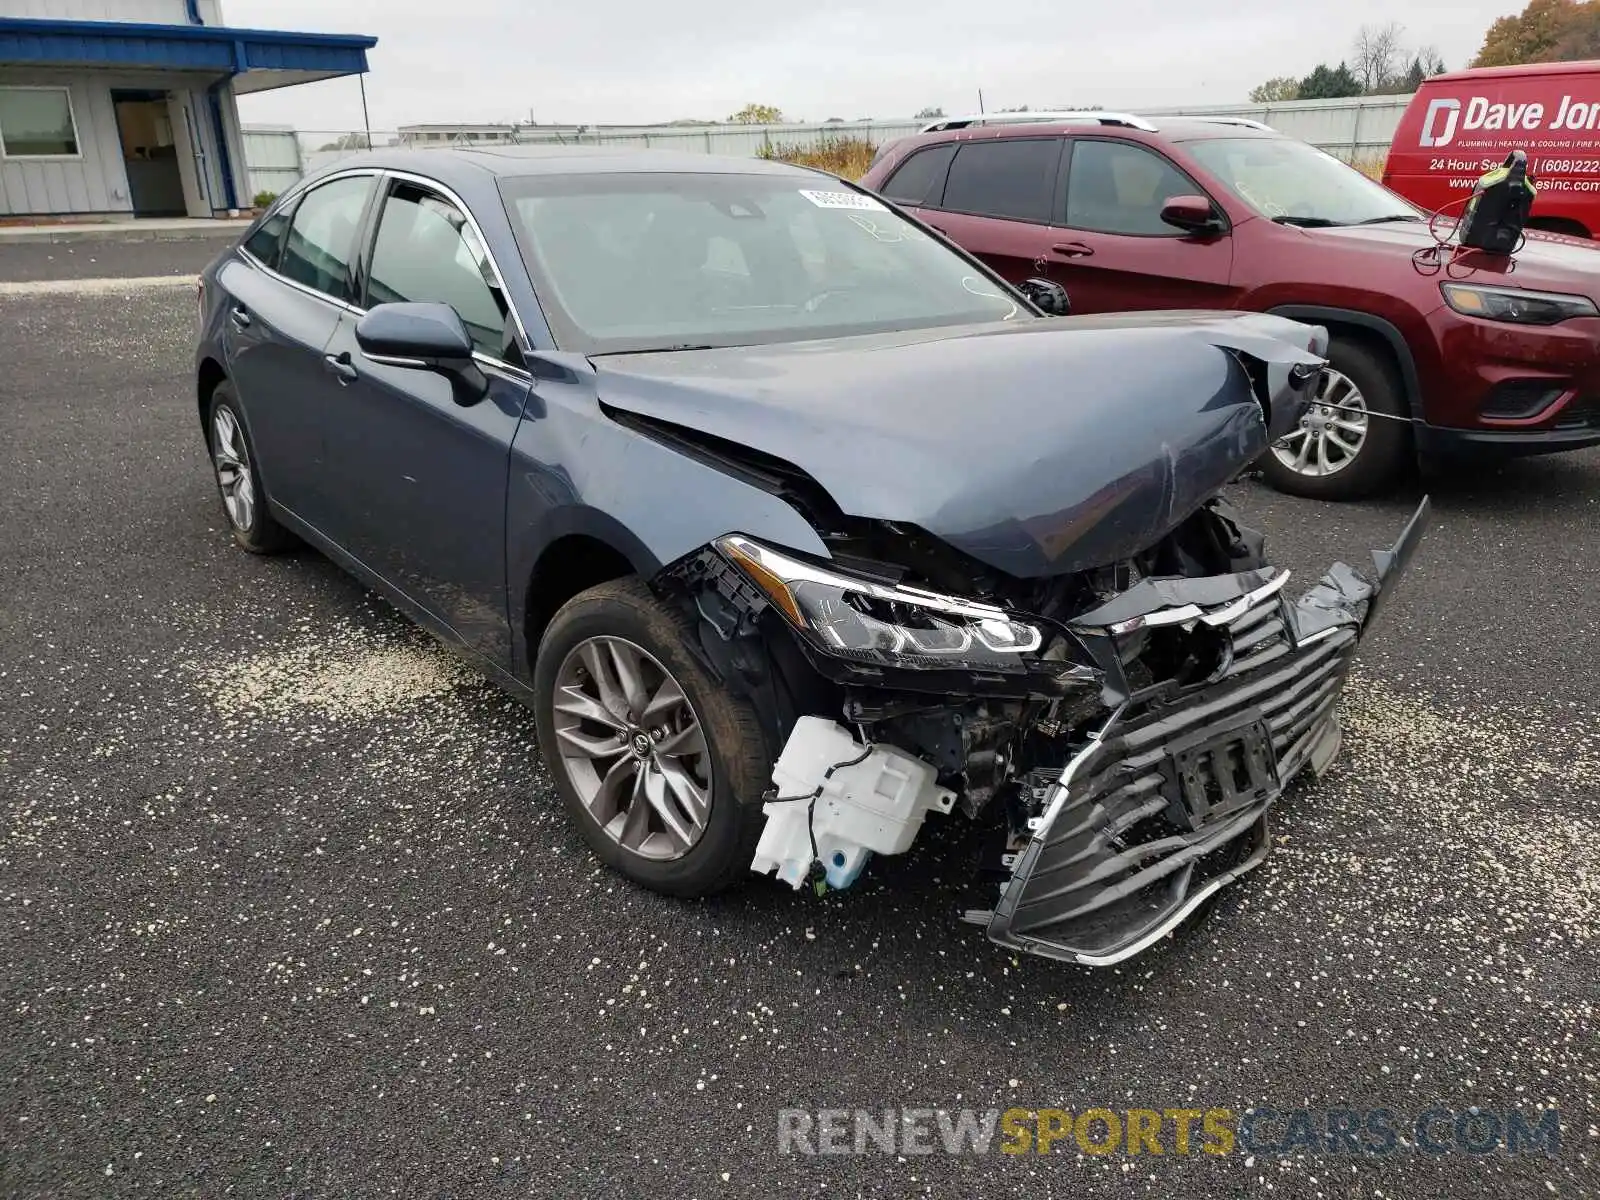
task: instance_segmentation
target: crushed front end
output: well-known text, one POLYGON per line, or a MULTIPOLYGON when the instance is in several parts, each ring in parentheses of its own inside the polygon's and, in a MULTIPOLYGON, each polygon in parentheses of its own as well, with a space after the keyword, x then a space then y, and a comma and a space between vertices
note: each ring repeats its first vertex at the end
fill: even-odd
POLYGON ((1425 500, 1390 551, 1375 553, 1370 581, 1341 562, 1297 602, 1284 597, 1289 573, 1268 568, 1219 578, 1146 580, 1073 622, 1107 668, 1108 717, 1079 741, 1063 768, 1036 764, 1022 786, 1023 835, 1004 860, 1010 872, 993 909, 968 913, 1001 945, 1092 966, 1109 965, 1133 956, 1170 931, 1228 883, 1260 863, 1268 851, 1267 816, 1284 787, 1307 768, 1320 775, 1340 748, 1338 697, 1361 635, 1405 568, 1429 521, 1425 500), (1133 679, 1162 637, 1188 642, 1213 665, 1207 674, 1187 681, 1133 679))
POLYGON ((1391 550, 1374 553, 1370 579, 1341 562, 1296 600, 1289 599, 1289 573, 1265 562, 1261 538, 1213 499, 1146 550, 1108 567, 1030 580, 1006 577, 906 528, 854 524, 835 538, 831 563, 805 561, 736 535, 673 567, 661 585, 697 611, 706 660, 762 712, 775 768, 773 788, 760 798, 768 820, 753 867, 790 883, 850 887, 871 855, 903 853, 929 815, 963 815, 987 827, 986 883, 1000 885, 994 907, 966 913, 1003 946, 1088 965, 1109 965, 1141 952, 1266 855, 1268 813, 1286 785, 1308 768, 1320 774, 1340 748, 1337 701, 1359 639, 1397 583, 1429 521, 1425 499, 1391 550))

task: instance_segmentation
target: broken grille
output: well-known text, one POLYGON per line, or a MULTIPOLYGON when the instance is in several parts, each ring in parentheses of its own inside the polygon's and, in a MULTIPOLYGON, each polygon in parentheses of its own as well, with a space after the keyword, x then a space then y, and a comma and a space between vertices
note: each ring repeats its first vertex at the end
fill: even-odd
POLYGON ((1253 865, 1266 853, 1265 817, 1281 786, 1306 767, 1320 741, 1338 737, 1335 705, 1358 638, 1354 627, 1338 627, 1296 650, 1277 596, 1253 605, 1228 623, 1236 651, 1221 680, 1174 703, 1121 712, 1076 764, 1064 792, 1052 785, 1053 802, 1040 824, 1044 836, 1032 840, 990 921, 990 936, 1037 952, 1085 961, 1119 954, 1211 887, 1253 865), (1174 781, 1175 746, 1206 750, 1203 772, 1220 770, 1213 760, 1251 742, 1237 731, 1257 729, 1276 770, 1269 784, 1248 769, 1236 770, 1230 786, 1202 776, 1196 785, 1228 801, 1198 809, 1182 804, 1181 786, 1174 781))

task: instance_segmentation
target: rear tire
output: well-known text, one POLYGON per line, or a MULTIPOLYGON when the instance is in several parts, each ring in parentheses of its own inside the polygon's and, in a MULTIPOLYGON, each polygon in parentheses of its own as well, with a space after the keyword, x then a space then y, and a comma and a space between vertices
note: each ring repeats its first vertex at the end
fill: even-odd
POLYGON ((235 394, 230 384, 222 382, 214 389, 207 409, 206 436, 225 516, 236 543, 248 552, 264 555, 279 553, 297 544, 295 536, 279 524, 268 509, 258 467, 258 460, 235 394))
POLYGON ((534 669, 535 711, 540 746, 563 802, 596 855, 609 866, 640 885, 672 896, 693 897, 714 893, 748 878, 764 818, 761 799, 770 782, 772 766, 754 707, 725 689, 687 649, 698 635, 689 618, 663 604, 640 579, 629 577, 603 583, 582 593, 559 610, 543 635, 534 669), (702 740, 693 741, 691 726, 697 726, 702 740))
POLYGON ((1411 444, 1408 409, 1397 371, 1387 356, 1358 341, 1337 337, 1332 340, 1329 356, 1331 386, 1319 393, 1330 405, 1314 404, 1299 429, 1268 451, 1259 462, 1265 479, 1274 489, 1293 495, 1326 500, 1352 500, 1367 497, 1393 486, 1403 474, 1411 444))

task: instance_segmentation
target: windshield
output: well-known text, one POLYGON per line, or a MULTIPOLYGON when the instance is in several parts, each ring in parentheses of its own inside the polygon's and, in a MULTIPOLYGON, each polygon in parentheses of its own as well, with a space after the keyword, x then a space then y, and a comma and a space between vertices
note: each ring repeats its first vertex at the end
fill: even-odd
POLYGON ((620 173, 511 179, 501 182, 518 238, 558 341, 564 348, 593 353, 750 344, 1021 318, 1028 312, 1003 286, 874 199, 827 178, 730 174, 620 173))
POLYGON ((1242 138, 1193 141, 1185 146, 1194 157, 1257 212, 1284 223, 1319 226, 1420 220, 1419 210, 1377 182, 1313 146, 1286 138, 1242 138))

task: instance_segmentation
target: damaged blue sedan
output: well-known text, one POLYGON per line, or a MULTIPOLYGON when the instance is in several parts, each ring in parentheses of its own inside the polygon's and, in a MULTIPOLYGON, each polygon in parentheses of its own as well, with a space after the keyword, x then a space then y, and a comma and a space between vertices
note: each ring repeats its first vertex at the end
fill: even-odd
POLYGON ((1364 575, 1340 563, 1300 597, 1219 492, 1305 417, 1324 367, 1325 331, 1258 314, 1156 313, 1072 319, 1062 289, 1042 279, 1015 287, 880 199, 828 176, 780 163, 562 148, 377 153, 346 160, 288 193, 202 275, 195 405, 234 540, 255 554, 308 542, 381 593, 531 707, 554 786, 598 857, 644 887, 693 897, 766 872, 791 885, 850 887, 874 856, 906 852, 928 818, 979 823, 991 848, 971 919, 1004 946, 1088 965, 1112 964, 1147 948, 1265 856, 1270 809, 1292 778, 1325 769, 1340 747, 1337 700, 1354 652, 1426 528, 1427 503, 1364 575))

